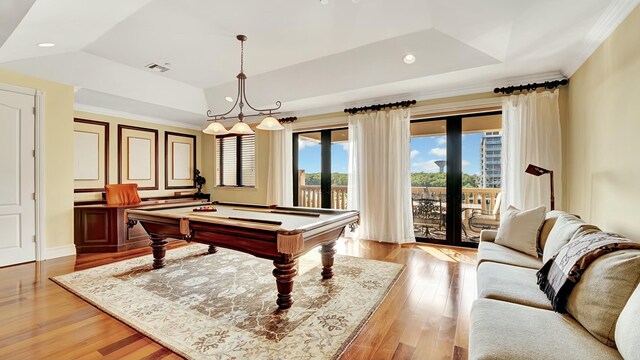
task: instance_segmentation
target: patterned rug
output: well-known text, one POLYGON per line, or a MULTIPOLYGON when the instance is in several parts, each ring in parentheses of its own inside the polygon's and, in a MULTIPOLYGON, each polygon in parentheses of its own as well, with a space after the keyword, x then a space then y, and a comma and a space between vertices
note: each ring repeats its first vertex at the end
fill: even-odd
POLYGON ((384 298, 402 271, 404 265, 353 257, 336 255, 333 279, 321 280, 321 260, 317 251, 312 251, 299 260, 299 272, 294 283, 293 306, 285 311, 277 311, 275 279, 272 275, 272 262, 239 252, 223 249, 212 255, 207 255, 207 246, 195 244, 167 251, 167 266, 157 270, 151 270, 152 256, 145 256, 52 278, 57 283, 104 311, 184 357, 194 359, 335 359, 340 356, 384 298))

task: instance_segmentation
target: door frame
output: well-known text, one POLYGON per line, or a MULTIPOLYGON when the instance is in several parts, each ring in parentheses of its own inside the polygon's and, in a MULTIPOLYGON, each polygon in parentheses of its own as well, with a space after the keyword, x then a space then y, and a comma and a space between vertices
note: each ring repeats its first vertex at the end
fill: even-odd
POLYGON ((34 126, 35 167, 34 171, 35 193, 35 224, 36 248, 35 261, 41 261, 46 259, 46 249, 45 245, 46 241, 45 232, 45 159, 44 161, 45 136, 44 125, 45 117, 44 113, 45 109, 44 92, 38 89, 28 88, 4 83, 0 83, 0 90, 34 96, 35 103, 34 126))
POLYGON ((442 116, 426 117, 421 117, 416 119, 412 119, 411 123, 434 121, 446 121, 446 126, 447 148, 446 199, 447 213, 445 221, 446 227, 446 236, 445 240, 430 239, 421 237, 416 238, 418 242, 438 244, 462 247, 478 248, 478 242, 462 242, 462 137, 463 133, 462 128, 463 118, 498 115, 502 115, 502 110, 486 110, 488 111, 468 112, 460 114, 454 114, 442 116), (450 187, 454 190, 449 191, 450 187))

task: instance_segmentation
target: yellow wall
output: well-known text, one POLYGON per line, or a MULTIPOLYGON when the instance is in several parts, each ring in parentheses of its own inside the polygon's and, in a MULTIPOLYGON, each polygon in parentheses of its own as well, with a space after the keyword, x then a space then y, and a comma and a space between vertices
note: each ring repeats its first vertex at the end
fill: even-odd
POLYGON ((640 196, 638 192, 640 181, 640 76, 640 47, 638 43, 640 31, 640 7, 637 7, 571 78, 568 97, 569 111, 568 134, 568 177, 567 186, 569 210, 606 230, 618 232, 640 241, 640 196))
MULTIPOLYGON (((164 196, 173 195, 175 191, 186 191, 189 189, 168 190, 164 190, 165 182, 165 131, 196 135, 196 165, 198 169, 202 169, 203 158, 202 157, 202 132, 197 130, 188 129, 145 122, 122 118, 79 111, 75 111, 73 115, 77 118, 107 122, 109 123, 109 183, 118 183, 118 159, 117 155, 118 143, 118 124, 148 128, 158 130, 158 184, 159 190, 152 190, 140 191, 141 197, 164 196)), ((76 201, 81 200, 101 199, 101 193, 76 193, 74 197, 76 201)))
POLYGON ((46 247, 51 248, 69 245, 73 245, 73 111, 74 93, 73 88, 74 87, 5 71, 0 69, 0 83, 41 90, 44 94, 44 124, 45 198, 45 205, 44 234, 46 238, 46 247))

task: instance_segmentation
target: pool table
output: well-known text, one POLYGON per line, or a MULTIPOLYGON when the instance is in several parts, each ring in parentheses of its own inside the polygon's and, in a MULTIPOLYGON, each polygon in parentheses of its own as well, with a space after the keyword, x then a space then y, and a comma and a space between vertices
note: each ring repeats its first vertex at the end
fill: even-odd
POLYGON ((213 254, 217 252, 217 246, 239 251, 273 261, 278 294, 276 302, 280 310, 292 307, 293 301, 291 294, 294 279, 297 274, 297 259, 320 244, 323 268, 321 273, 323 280, 333 277, 333 267, 336 240, 342 235, 347 226, 356 226, 359 221, 359 211, 290 207, 267 206, 244 204, 215 202, 145 207, 127 210, 128 221, 135 221, 140 223, 150 236, 154 259, 153 268, 162 268, 165 264, 167 238, 182 239, 209 245, 208 253, 213 254), (216 211, 199 211, 211 206, 216 211))

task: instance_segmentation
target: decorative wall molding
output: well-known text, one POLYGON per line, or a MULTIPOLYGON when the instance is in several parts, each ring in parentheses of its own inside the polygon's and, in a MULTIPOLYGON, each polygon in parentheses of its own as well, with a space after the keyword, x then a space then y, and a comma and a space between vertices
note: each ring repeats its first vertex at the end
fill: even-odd
POLYGON ((176 127, 195 130, 201 130, 207 125, 203 123, 203 126, 200 126, 188 123, 152 117, 109 109, 105 108, 75 103, 74 106, 74 110, 109 116, 117 117, 131 120, 135 120, 149 123, 176 127))
POLYGON ((165 160, 165 182, 164 189, 195 189, 196 187, 194 180, 194 171, 197 166, 197 137, 194 135, 165 131, 165 135, 164 144, 165 152, 164 156, 165 160), (174 144, 189 144, 190 157, 186 165, 189 165, 188 178, 184 179, 176 179, 173 177, 176 158, 174 151, 175 151, 174 144))
POLYGON ((118 148, 117 152, 118 176, 118 184, 134 183, 138 184, 138 190, 159 190, 159 152, 158 135, 159 131, 155 129, 118 124, 118 148), (137 166, 132 168, 129 162, 131 161, 130 145, 135 144, 140 144, 144 145, 145 140, 149 142, 148 149, 142 149, 148 151, 149 159, 143 158, 143 160, 149 160, 148 179, 136 177, 130 179, 130 172, 133 168, 138 173, 145 173, 144 169, 137 166), (134 139, 135 143, 130 141, 134 139))
POLYGON ((585 38, 585 44, 581 53, 571 64, 563 68, 563 72, 566 77, 571 77, 582 65, 600 46, 613 32, 640 2, 640 0, 614 0, 608 7, 585 38))
MULTIPOLYGON (((109 183, 109 159, 110 137, 109 139, 110 128, 109 123, 100 121, 91 120, 78 118, 74 118, 74 124, 83 124, 85 127, 92 126, 97 128, 95 133, 103 143, 103 159, 101 159, 103 165, 103 169, 98 168, 98 172, 102 171, 102 178, 96 179, 99 184, 94 181, 92 182, 87 183, 95 186, 80 186, 85 181, 80 181, 74 179, 74 193, 87 192, 100 192, 104 190, 104 186, 109 183), (100 139, 101 132, 102 130, 102 139, 100 139)), ((100 149, 97 149, 99 158, 100 155, 100 149)), ((100 163, 100 158, 97 165, 97 167, 100 163)), ((74 133, 79 130, 74 129, 74 133)), ((78 154, 74 154, 75 157, 78 154)))

